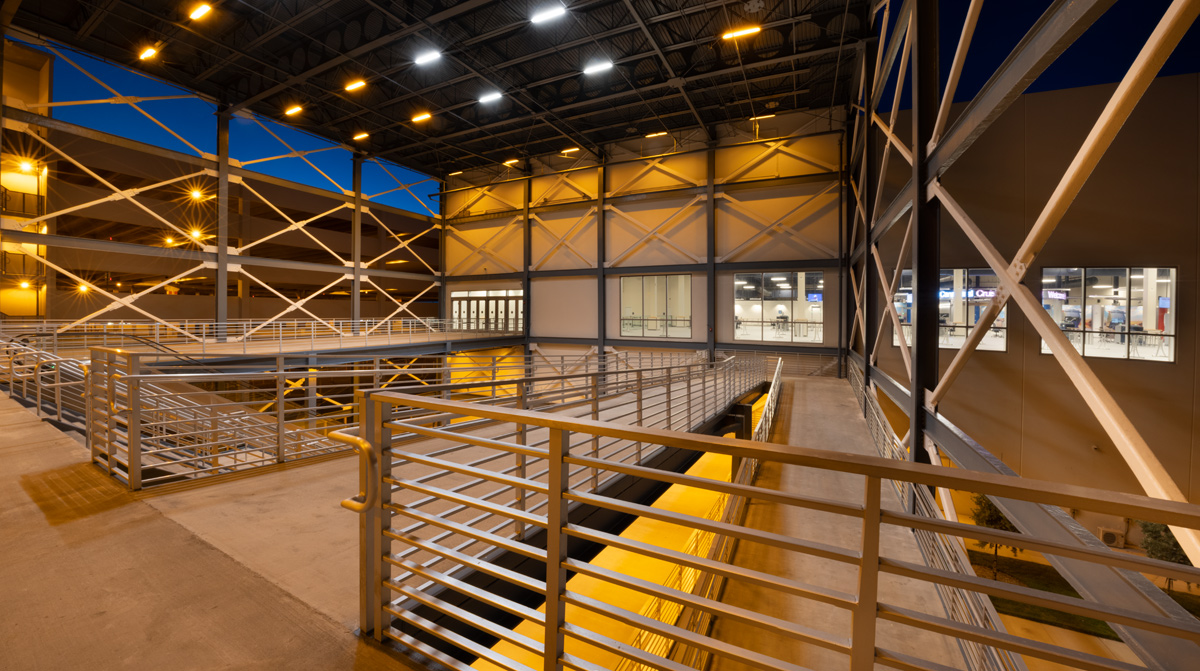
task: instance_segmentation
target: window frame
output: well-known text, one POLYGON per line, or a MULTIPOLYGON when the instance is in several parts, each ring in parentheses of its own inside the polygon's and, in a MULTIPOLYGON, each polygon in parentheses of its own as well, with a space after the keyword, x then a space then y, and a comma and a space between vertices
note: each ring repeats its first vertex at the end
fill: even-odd
POLYGON ((619 297, 618 318, 618 337, 625 338, 663 340, 692 340, 692 289, 693 279, 691 273, 665 273, 663 274, 629 275, 619 275, 617 288, 619 297), (664 317, 646 317, 645 312, 645 278, 660 279, 664 288, 664 317), (687 292, 686 301, 686 316, 677 316, 672 313, 670 278, 683 278, 687 292), (632 315, 625 315, 626 301, 624 282, 637 279, 640 287, 637 293, 640 302, 636 313, 632 315), (647 321, 662 322, 662 335, 646 335, 646 325, 647 321), (671 334, 673 328, 683 328, 677 324, 686 322, 686 334, 676 335, 671 334), (636 321, 638 334, 627 332, 634 330, 632 326, 636 321))

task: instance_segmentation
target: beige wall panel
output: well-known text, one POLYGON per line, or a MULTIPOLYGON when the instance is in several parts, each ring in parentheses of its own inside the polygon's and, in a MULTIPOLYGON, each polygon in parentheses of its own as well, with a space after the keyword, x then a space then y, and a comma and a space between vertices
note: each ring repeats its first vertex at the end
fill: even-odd
POLYGON ((531 280, 531 294, 530 303, 531 315, 530 328, 532 337, 560 337, 595 338, 598 331, 597 285, 594 277, 560 277, 535 279, 531 280))
POLYGON ((717 149, 715 171, 717 184, 834 172, 838 172, 840 163, 840 133, 813 136, 795 139, 717 149))
POLYGON ((523 179, 517 181, 498 184, 447 194, 445 214, 447 218, 470 216, 506 211, 519 210, 524 207, 524 197, 525 183, 523 179))
POLYGON ((531 187, 532 205, 536 206, 556 203, 595 199, 598 193, 598 169, 587 169, 553 175, 533 177, 531 187))
POLYGON ((612 164, 608 168, 608 181, 609 195, 616 195, 695 186, 705 183, 707 172, 707 160, 704 152, 693 152, 674 156, 612 164))
POLYGON ((596 207, 580 207, 531 214, 531 270, 557 270, 596 267, 598 241, 598 220, 596 207))
POLYGON ((621 203, 619 206, 610 206, 606 214, 606 265, 611 267, 701 263, 706 256, 705 203, 702 198, 687 196, 621 203), (646 237, 650 232, 669 219, 668 224, 657 231, 657 236, 646 237))
POLYGON ((523 261, 523 226, 521 217, 508 217, 487 221, 450 225, 446 230, 446 274, 451 275, 466 275, 520 272, 523 261))
POLYGON ((707 288, 706 275, 702 273, 690 273, 691 317, 691 335, 687 338, 668 338, 626 337, 621 335, 620 315, 622 314, 620 276, 606 276, 606 308, 607 322, 605 330, 608 341, 632 340, 643 341, 651 340, 660 341, 664 343, 695 342, 699 345, 707 342, 707 288))
POLYGON ((840 200, 837 182, 805 184, 735 191, 718 197, 716 210, 717 262, 765 261, 837 258, 840 200), (767 231, 771 224, 783 221, 781 225, 767 231))

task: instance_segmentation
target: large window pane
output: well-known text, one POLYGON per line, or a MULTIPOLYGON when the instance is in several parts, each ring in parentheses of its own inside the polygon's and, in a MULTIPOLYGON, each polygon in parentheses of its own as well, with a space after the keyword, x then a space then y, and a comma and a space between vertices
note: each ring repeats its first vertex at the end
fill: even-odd
POLYGON ((643 337, 642 281, 642 277, 638 276, 631 277, 621 277, 621 335, 629 337, 643 337))
POLYGON ((1172 268, 1131 268, 1130 279, 1130 299, 1129 322, 1130 341, 1129 358, 1174 362, 1176 295, 1176 271, 1172 268))
MULTIPOLYGON (((1083 283, 1083 268, 1044 268, 1042 278, 1042 304, 1078 351, 1083 352, 1083 306, 1084 302, 1083 283)), ((1042 353, 1050 353, 1049 348, 1043 340, 1042 353)))
MULTIPOLYGON (((964 293, 964 304, 966 308, 967 324, 973 328, 978 322, 979 318, 986 310, 1001 288, 999 280, 992 269, 970 269, 967 273, 967 287, 964 293)), ((979 350, 1006 351, 1007 321, 1007 305, 1005 305, 989 327, 978 347, 979 350)))
POLYGON ((1128 329, 1128 268, 1088 268, 1085 277, 1084 289, 1086 293, 1084 304, 1084 356, 1125 359, 1128 355, 1127 333, 1128 329))
POLYGON ((667 304, 669 309, 666 328, 668 337, 677 338, 689 338, 691 334, 691 300, 690 291, 692 278, 688 275, 672 275, 667 277, 667 304))
POLYGON ((667 307, 667 287, 666 276, 643 276, 643 304, 644 336, 649 337, 660 338, 667 337, 666 329, 667 307))
POLYGON ((735 298, 734 313, 735 331, 734 340, 762 340, 762 321, 763 275, 758 273, 739 273, 734 275, 734 294, 735 298))
MULTIPOLYGON (((893 296, 893 303, 901 323, 906 344, 911 345, 912 339, 911 326, 912 304, 912 273, 910 269, 903 269, 901 273, 901 279, 897 289, 897 293, 893 296)), ((899 335, 893 330, 893 346, 899 346, 899 335)), ((892 325, 890 318, 886 323, 892 325)))
POLYGON ((965 341, 969 322, 966 302, 968 291, 967 269, 941 269, 939 279, 938 305, 939 311, 939 348, 959 348, 965 341))
POLYGON ((824 275, 822 271, 796 273, 797 293, 793 303, 792 342, 819 343, 823 342, 823 309, 824 275))
POLYGON ((796 296, 795 273, 764 273, 763 278, 762 340, 791 342, 790 328, 792 319, 792 305, 796 296))

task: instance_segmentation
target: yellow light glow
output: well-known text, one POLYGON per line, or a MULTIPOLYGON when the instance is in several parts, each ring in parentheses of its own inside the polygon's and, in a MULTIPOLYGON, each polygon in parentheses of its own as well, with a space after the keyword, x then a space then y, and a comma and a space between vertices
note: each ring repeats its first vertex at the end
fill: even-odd
POLYGON ((361 132, 353 136, 354 141, 355 140, 361 140, 366 138, 369 137, 369 134, 365 132, 361 132))
POLYGON ((30 287, 30 283, 27 281, 24 281, 20 282, 20 287, 23 289, 27 289, 30 287))
POLYGON ((761 115, 749 118, 751 120, 761 120, 773 118, 777 115, 774 114, 769 114, 765 115, 761 115))
POLYGON ((199 239, 201 236, 201 231, 197 230, 192 230, 191 232, 191 236, 196 239, 199 239))
POLYGON ((165 239, 165 243, 169 245, 174 243, 174 241, 172 237, 166 237, 165 239))
POLYGON ((78 291, 81 293, 87 293, 89 289, 87 285, 81 284, 78 287, 78 291))
POLYGON ((157 48, 151 47, 146 47, 139 55, 139 60, 146 60, 151 58, 155 56, 158 52, 157 48))
POLYGON ((737 29, 726 33, 722 35, 722 39, 728 40, 749 35, 757 34, 761 31, 761 27, 757 26, 748 27, 737 29))
POLYGON ((448 174, 448 176, 454 176, 459 175, 463 173, 463 171, 459 170, 461 171, 456 171, 448 174))
POLYGON ((659 132, 648 134, 644 137, 648 138, 654 138, 664 136, 667 134, 665 131, 661 131, 663 132, 659 132))
POLYGON ((28 173, 32 173, 34 169, 33 162, 26 160, 22 160, 19 164, 19 168, 21 172, 28 173))
POLYGON ((203 192, 197 189, 191 191, 191 195, 192 199, 197 200, 201 200, 204 196, 203 192))
POLYGON ((189 15, 189 18, 193 20, 197 20, 208 14, 212 9, 209 4, 202 3, 196 6, 189 15))
POLYGON ((299 105, 295 105, 285 110, 285 115, 292 116, 297 114, 301 112, 303 108, 299 105))
POLYGON ((44 178, 48 173, 48 166, 43 166, 42 171, 41 169, 41 174, 44 178))
POLYGON ((427 120, 432 117, 431 113, 425 112, 427 113, 422 113, 417 115, 412 118, 412 122, 419 122, 427 120))
POLYGON ((391 265, 405 263, 408 261, 406 260, 393 260, 385 262, 387 265, 391 265))
POLYGON ((116 285, 117 288, 122 287, 122 283, 121 282, 117 282, 116 285))
POLYGON ((572 153, 580 150, 580 148, 578 147, 574 147, 566 149, 565 149, 560 153, 567 154, 572 153))
POLYGON ((363 87, 367 84, 365 81, 360 79, 349 83, 345 87, 345 91, 354 91, 363 87))
POLYGON ((43 225, 40 230, 41 235, 42 234, 46 234, 48 231, 48 227, 45 225, 43 225))
POLYGON ((518 159, 511 159, 504 162, 503 161, 503 165, 507 165, 506 166, 515 164, 520 160, 518 159))

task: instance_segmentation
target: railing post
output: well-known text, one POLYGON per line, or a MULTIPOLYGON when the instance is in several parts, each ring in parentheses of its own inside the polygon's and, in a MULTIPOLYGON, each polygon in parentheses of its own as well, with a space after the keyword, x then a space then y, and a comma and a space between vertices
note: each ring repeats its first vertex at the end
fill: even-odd
POLYGON ((687 371, 686 384, 686 420, 684 429, 689 430, 694 426, 693 413, 692 388, 692 368, 690 364, 684 369, 687 371))
MULTIPOLYGON (((127 378, 126 389, 128 408, 127 445, 127 471, 130 490, 140 490, 142 486, 141 480, 142 476, 141 453, 140 380, 127 378)), ((127 376, 137 376, 140 372, 139 354, 130 353, 127 366, 127 376)))
POLYGON ((383 457, 384 445, 390 445, 390 430, 384 425, 390 420, 391 404, 371 400, 361 391, 355 394, 362 412, 359 434, 369 442, 378 466, 375 474, 360 466, 360 491, 367 491, 368 478, 378 479, 375 485, 379 494, 377 503, 360 514, 360 546, 362 550, 360 558, 360 628, 363 635, 369 635, 378 642, 382 642, 386 621, 384 607, 387 595, 383 582, 390 579, 390 571, 383 557, 390 552, 390 543, 383 538, 383 531, 388 525, 389 516, 384 514, 385 506, 390 504, 390 487, 385 486, 384 479, 390 476, 390 460, 383 457))
POLYGON ((286 383, 284 357, 280 356, 276 358, 276 410, 277 434, 276 463, 284 463, 286 459, 285 442, 286 438, 285 407, 284 403, 285 399, 286 383))
POLYGON ((673 428, 672 397, 671 391, 672 383, 672 368, 665 368, 665 405, 666 427, 669 431, 673 428))
MULTIPOLYGON (((527 382, 521 380, 517 385, 518 394, 517 407, 522 410, 527 409, 527 382)), ((516 453, 516 477, 523 479, 527 477, 526 468, 526 455, 522 453, 516 453)), ((526 490, 522 487, 515 487, 517 510, 526 511, 526 490)), ((527 428, 526 424, 521 423, 516 425, 518 445, 528 446, 527 428)), ((525 525, 523 521, 517 520, 515 524, 516 536, 519 540, 524 537, 525 525)))
MULTIPOLYGON (((640 367, 636 372, 636 399, 637 425, 644 428, 643 380, 643 371, 640 367)), ((636 447, 637 461, 641 464, 643 446, 641 441, 638 441, 636 447)), ((639 366, 641 363, 639 352, 639 366)))
POLYGON ((853 610, 851 664, 850 671, 874 671, 875 662, 880 536, 881 479, 869 475, 865 480, 864 507, 861 556, 858 585, 858 598, 853 610))
POLYGON ((567 502, 564 495, 569 487, 569 477, 565 458, 569 450, 570 433, 564 429, 550 429, 548 457, 548 489, 546 565, 546 595, 544 645, 544 671, 563 671, 562 661, 564 641, 563 627, 565 623, 565 596, 566 571, 563 564, 568 557, 567 537, 562 530, 567 521, 567 502))
MULTIPOLYGON (((592 419, 596 421, 600 420, 599 388, 598 381, 598 374, 595 373, 591 375, 591 391, 592 401, 591 405, 592 419)), ((591 457, 594 459, 599 459, 599 443, 600 437, 597 435, 592 437, 591 457)), ((598 480, 599 476, 599 468, 592 467, 592 492, 598 490, 599 484, 598 480)))

